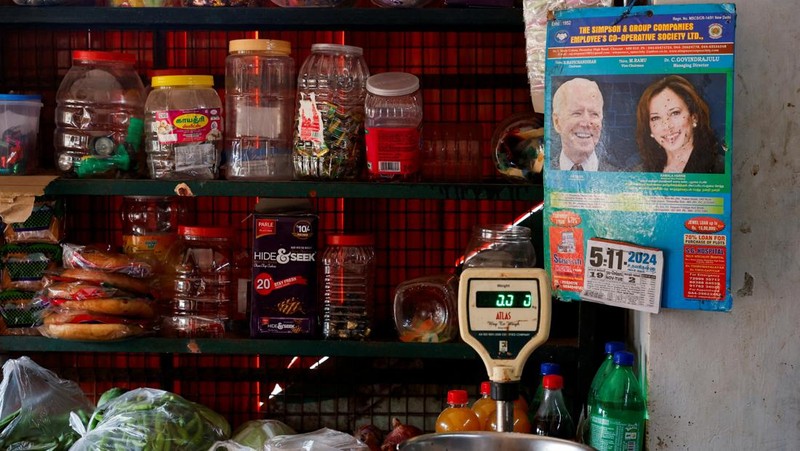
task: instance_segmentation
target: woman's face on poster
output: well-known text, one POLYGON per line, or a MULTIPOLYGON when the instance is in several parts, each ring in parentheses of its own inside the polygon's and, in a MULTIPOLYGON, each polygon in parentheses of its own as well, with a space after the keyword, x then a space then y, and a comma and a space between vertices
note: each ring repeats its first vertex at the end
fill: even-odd
POLYGON ((693 134, 693 129, 696 125, 696 119, 692 115, 683 99, 672 90, 668 88, 653 96, 649 105, 649 120, 651 135, 662 148, 669 152, 692 146, 693 134))

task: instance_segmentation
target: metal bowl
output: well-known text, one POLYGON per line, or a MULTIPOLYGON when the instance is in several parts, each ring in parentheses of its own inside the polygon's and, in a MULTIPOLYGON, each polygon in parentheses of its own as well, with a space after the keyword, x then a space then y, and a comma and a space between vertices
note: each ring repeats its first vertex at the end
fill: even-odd
POLYGON ((593 451, 594 448, 562 439, 510 432, 506 433, 500 432, 465 432, 461 433, 445 433, 427 434, 415 437, 400 444, 398 450, 403 451, 482 451, 491 450, 514 451, 593 451))

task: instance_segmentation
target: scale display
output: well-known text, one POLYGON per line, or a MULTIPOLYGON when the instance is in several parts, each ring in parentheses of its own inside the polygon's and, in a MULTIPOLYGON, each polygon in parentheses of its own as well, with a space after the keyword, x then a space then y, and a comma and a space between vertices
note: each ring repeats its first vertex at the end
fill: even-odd
POLYGON ((462 339, 477 351, 487 368, 491 381, 519 380, 522 368, 529 355, 546 340, 549 334, 551 300, 548 280, 545 271, 539 268, 467 268, 461 274, 459 284, 459 328, 462 339))
POLYGON ((479 308, 531 308, 533 305, 533 297, 530 291, 478 291, 476 294, 476 306, 479 308))

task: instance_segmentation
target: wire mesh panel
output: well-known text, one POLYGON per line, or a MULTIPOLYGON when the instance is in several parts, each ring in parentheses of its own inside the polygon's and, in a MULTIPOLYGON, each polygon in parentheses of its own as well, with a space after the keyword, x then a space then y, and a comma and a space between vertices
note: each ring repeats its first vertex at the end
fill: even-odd
MULTIPOLYGON (((72 50, 124 51, 136 55, 138 71, 145 83, 159 69, 181 69, 214 76, 216 89, 224 96, 225 59, 230 39, 257 38, 289 40, 298 70, 315 43, 338 43, 362 47, 370 72, 405 71, 420 77, 424 109, 424 129, 458 125, 456 137, 468 130, 477 149, 453 151, 454 159, 473 159, 478 171, 471 183, 502 182, 494 166, 491 138, 499 123, 514 113, 532 111, 525 66, 524 34, 515 32, 444 31, 440 32, 217 30, 188 29, 136 31, 88 30, 0 30, 0 92, 42 93, 44 104, 41 116, 40 168, 54 169, 52 141, 56 89, 72 63, 72 50)), ((111 386, 164 388, 223 413, 234 426, 255 418, 280 418, 301 432, 326 427, 349 431, 369 422, 387 431, 394 417, 430 432, 449 389, 464 388, 474 397, 486 373, 479 360, 437 359, 433 347, 430 359, 271 356, 263 355, 182 355, 142 353, 34 353, 35 360, 65 378, 76 380, 93 399, 111 386)), ((454 272, 475 225, 512 223, 535 206, 535 200, 391 199, 310 198, 319 220, 318 252, 323 249, 327 235, 338 233, 373 233, 377 260, 374 340, 397 340, 392 315, 393 289, 402 282, 420 276, 454 272)), ((81 244, 104 244, 119 249, 122 244, 121 196, 68 196, 66 241, 81 244)), ((257 200, 254 196, 186 198, 188 225, 228 227, 235 231, 235 250, 250 256, 253 241, 252 216, 257 200)), ((553 337, 572 340, 577 336, 576 305, 556 306, 553 337)), ((525 373, 527 390, 535 386, 538 361, 530 361, 525 373)), ((449 171, 451 181, 459 181, 460 169, 440 167, 439 177, 449 171)), ((576 365, 563 362, 568 383, 576 378, 576 365)), ((538 237, 534 244, 540 253, 542 245, 538 237)))

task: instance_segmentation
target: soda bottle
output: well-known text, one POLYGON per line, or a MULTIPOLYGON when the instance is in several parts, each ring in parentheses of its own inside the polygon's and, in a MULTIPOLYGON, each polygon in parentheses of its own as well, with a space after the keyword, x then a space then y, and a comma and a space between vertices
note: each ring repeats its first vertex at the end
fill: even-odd
POLYGON ((532 405, 538 408, 543 398, 543 380, 544 376, 552 374, 561 375, 561 369, 559 364, 551 362, 543 362, 540 366, 540 380, 533 398, 531 404, 532 405))
POLYGON ((542 400, 535 414, 532 426, 532 432, 537 435, 547 436, 571 440, 575 438, 575 428, 574 423, 568 410, 562 394, 563 382, 562 375, 550 374, 543 377, 543 395, 542 400))
POLYGON ((583 443, 589 443, 591 429, 587 423, 589 414, 595 399, 597 390, 609 373, 614 367, 613 357, 616 352, 625 350, 625 343, 618 341, 610 341, 605 343, 604 349, 605 351, 605 357, 594 376, 587 394, 585 414, 582 410, 578 428, 578 436, 583 443))
POLYGON ((480 390, 480 397, 472 404, 472 409, 476 414, 481 422, 481 430, 485 429, 492 415, 495 415, 496 407, 496 401, 491 398, 491 384, 488 380, 481 383, 480 390))
POLYGON ((626 351, 619 351, 614 354, 614 367, 602 383, 597 391, 596 396, 589 414, 589 426, 590 430, 589 445, 600 451, 641 451, 643 447, 643 441, 646 413, 646 403, 638 380, 633 372, 634 355, 626 351))
POLYGON ((435 428, 435 432, 477 431, 481 431, 481 422, 476 414, 471 408, 467 406, 468 400, 468 393, 464 390, 448 390, 447 401, 448 407, 441 412, 436 421, 435 428))

